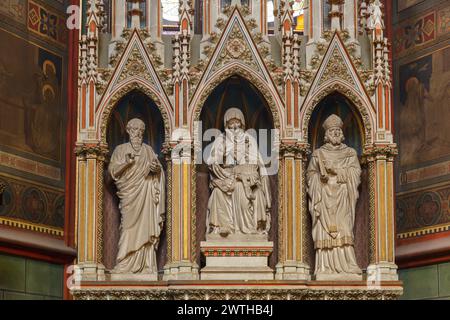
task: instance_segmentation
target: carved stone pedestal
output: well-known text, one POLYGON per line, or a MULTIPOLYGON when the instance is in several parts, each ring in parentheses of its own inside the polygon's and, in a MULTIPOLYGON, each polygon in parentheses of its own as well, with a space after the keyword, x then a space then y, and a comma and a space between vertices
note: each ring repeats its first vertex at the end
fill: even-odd
POLYGON ((106 280, 105 275, 105 268, 102 264, 94 263, 82 263, 74 266, 74 280, 77 281, 104 281, 106 280))
POLYGON ((398 279, 397 266, 393 263, 379 263, 375 264, 372 264, 368 266, 367 271, 367 280, 370 281, 374 282, 387 281, 397 281, 398 279))
POLYGON ((201 242, 201 250, 206 258, 206 266, 200 271, 200 280, 274 280, 274 271, 268 267, 268 256, 273 252, 273 242, 265 240, 265 237, 253 236, 230 236, 230 238, 223 238, 218 235, 208 235, 207 241, 201 242))

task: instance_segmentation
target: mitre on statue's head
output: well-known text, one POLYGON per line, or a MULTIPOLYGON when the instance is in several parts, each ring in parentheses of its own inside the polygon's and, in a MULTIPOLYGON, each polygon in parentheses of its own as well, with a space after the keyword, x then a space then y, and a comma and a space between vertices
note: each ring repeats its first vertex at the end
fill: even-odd
POLYGON ((334 127, 338 127, 342 129, 343 125, 343 123, 340 117, 334 114, 332 114, 324 121, 323 126, 323 127, 325 131, 329 129, 334 127))
POLYGON ((241 110, 237 108, 234 107, 229 109, 225 112, 224 119, 224 123, 225 127, 227 126, 227 122, 232 119, 237 119, 241 121, 243 129, 245 126, 245 119, 243 114, 241 110))

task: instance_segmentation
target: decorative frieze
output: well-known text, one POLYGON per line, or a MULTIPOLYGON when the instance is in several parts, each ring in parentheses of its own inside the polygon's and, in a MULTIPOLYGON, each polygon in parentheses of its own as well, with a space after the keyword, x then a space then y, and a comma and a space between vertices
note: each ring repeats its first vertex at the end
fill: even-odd
MULTIPOLYGON (((71 291, 75 299, 80 300, 96 300, 98 299, 107 300, 123 299, 136 300, 236 300, 244 301, 245 300, 394 300, 399 298, 403 292, 401 285, 397 282, 391 283, 387 283, 385 288, 376 286, 372 287, 365 282, 357 286, 338 286, 334 285, 333 289, 313 286, 309 287, 302 284, 290 284, 288 288, 271 288, 263 287, 240 289, 232 287, 209 286, 205 288, 202 282, 199 287, 184 288, 179 286, 175 289, 162 283, 159 287, 153 288, 147 287, 130 289, 117 287, 103 288, 83 288, 75 289, 71 291)), ((278 286, 289 283, 279 282, 271 286, 278 286)), ((258 285, 263 286, 261 280, 258 285)))

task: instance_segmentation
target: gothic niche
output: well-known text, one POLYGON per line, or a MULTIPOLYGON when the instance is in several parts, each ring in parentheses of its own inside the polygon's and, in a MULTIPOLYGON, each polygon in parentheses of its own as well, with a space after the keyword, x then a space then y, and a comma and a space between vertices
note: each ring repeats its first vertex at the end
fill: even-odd
MULTIPOLYGON (((152 148, 162 166, 162 170, 165 175, 166 167, 161 151, 164 140, 164 123, 160 112, 157 106, 148 96, 137 90, 133 90, 120 99, 111 114, 107 130, 107 140, 109 151, 109 155, 108 160, 105 164, 104 174, 103 213, 104 217, 103 234, 103 261, 106 269, 111 270, 116 267, 119 248, 118 244, 119 242, 120 232, 119 228, 121 219, 121 215, 119 209, 119 199, 116 194, 117 188, 115 183, 108 169, 111 162, 111 157, 116 147, 129 141, 129 137, 126 128, 129 121, 136 118, 142 120, 145 125, 145 129, 143 137, 143 142, 152 148)), ((156 253, 157 269, 160 275, 166 262, 167 240, 164 226, 161 231, 158 246, 156 253)))
MULTIPOLYGON (((225 130, 224 117, 236 118, 243 117, 245 130, 254 129, 257 134, 260 129, 266 129, 267 136, 256 134, 254 141, 249 137, 243 138, 247 144, 249 140, 255 142, 259 147, 260 156, 268 162, 271 155, 271 147, 274 134, 270 130, 274 128, 273 120, 266 101, 256 87, 244 78, 235 75, 225 80, 214 89, 203 106, 200 118, 202 125, 202 134, 204 138, 202 143, 203 157, 202 163, 196 165, 196 216, 197 262, 202 269, 206 264, 205 256, 201 253, 200 243, 212 237, 216 237, 218 242, 226 241, 238 234, 254 233, 259 236, 259 232, 266 240, 273 241, 273 252, 269 257, 268 266, 274 270, 277 254, 277 240, 278 178, 277 174, 268 175, 264 183, 261 178, 261 184, 267 186, 267 193, 261 192, 254 186, 247 190, 243 187, 242 194, 247 196, 252 193, 255 195, 254 203, 258 202, 258 197, 265 198, 260 200, 261 203, 267 203, 267 199, 270 199, 269 221, 264 221, 264 226, 258 225, 256 231, 242 230, 242 227, 237 227, 235 232, 218 227, 216 231, 209 228, 213 224, 207 220, 213 215, 208 216, 208 202, 213 192, 222 193, 222 188, 217 191, 211 179, 211 166, 207 165, 205 161, 213 148, 205 152, 209 148, 219 142, 212 138, 205 139, 205 132, 209 129, 216 129, 217 134, 224 134, 225 130), (260 149, 264 139, 268 149, 260 149), (227 232, 231 234, 221 238, 227 232)), ((242 202, 253 197, 243 198, 242 202)), ((237 212, 238 208, 231 211, 237 212)), ((237 169, 233 167, 233 173, 237 169)), ((238 183, 234 183, 238 189, 238 183)), ((269 270, 265 262, 265 268, 269 270)), ((207 279, 202 275, 202 279, 207 279)), ((260 166, 258 170, 264 167, 260 166)))
MULTIPOLYGON (((327 128, 341 124, 343 134, 345 139, 342 143, 354 149, 357 157, 354 161, 359 162, 361 169, 360 180, 360 184, 355 187, 348 187, 348 189, 353 188, 357 190, 359 196, 356 203, 353 231, 354 239, 345 241, 354 242, 354 249, 357 268, 354 263, 349 263, 344 269, 354 270, 355 274, 351 275, 341 270, 342 274, 338 276, 332 275, 318 276, 317 280, 354 280, 361 279, 361 275, 355 276, 361 268, 363 274, 369 263, 369 187, 368 168, 362 157, 363 147, 365 143, 364 138, 365 137, 363 123, 358 111, 350 100, 340 93, 336 92, 327 96, 319 102, 311 117, 309 125, 309 141, 312 151, 316 150, 324 145, 324 136, 325 134, 324 123, 327 128), (342 123, 337 118, 331 115, 337 115, 342 121, 342 123)), ((310 208, 311 199, 311 193, 308 196, 309 241, 311 244, 309 254, 310 264, 312 275, 315 271, 316 261, 316 252, 314 248, 314 244, 319 247, 326 242, 335 236, 333 232, 339 235, 333 239, 337 239, 340 237, 338 232, 344 232, 337 230, 330 230, 323 232, 331 235, 330 239, 321 239, 321 244, 312 240, 312 232, 318 232, 317 229, 312 230, 312 218, 310 208)), ((314 156, 310 156, 308 170, 313 169, 314 165, 311 162, 314 156)), ((320 171, 329 170, 322 166, 320 171)), ((326 162, 330 160, 325 159, 320 162, 326 162)), ((316 157, 317 169, 319 165, 316 157)), ((322 238, 316 234, 316 238, 322 238)), ((347 171, 346 175, 351 176, 347 171)), ((322 152, 322 157, 326 157, 322 152)))

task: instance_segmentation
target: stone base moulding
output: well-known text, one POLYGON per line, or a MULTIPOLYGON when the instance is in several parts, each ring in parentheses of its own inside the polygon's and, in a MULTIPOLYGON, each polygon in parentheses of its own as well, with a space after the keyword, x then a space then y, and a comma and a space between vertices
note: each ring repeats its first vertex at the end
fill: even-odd
POLYGON ((197 264, 190 262, 186 261, 186 262, 181 261, 181 262, 167 264, 164 268, 163 280, 167 281, 170 280, 199 280, 199 268, 197 264))
POLYGON ((276 269, 275 279, 280 280, 311 280, 310 269, 307 264, 295 261, 284 261, 286 262, 277 264, 276 269))
POLYGON ((79 282, 80 281, 105 281, 106 279, 105 272, 105 268, 102 264, 92 263, 80 263, 74 267, 74 280, 79 282))
POLYGON ((397 281, 398 279, 397 267, 395 264, 391 263, 380 263, 376 264, 372 264, 368 266, 367 271, 367 281, 375 282, 386 281, 397 281))

